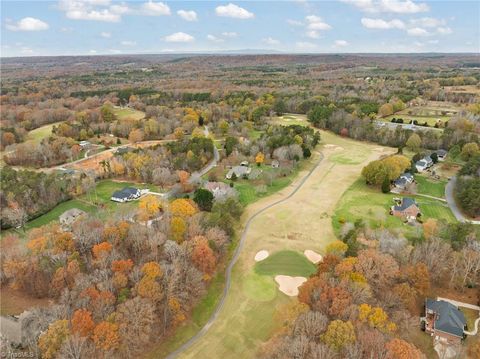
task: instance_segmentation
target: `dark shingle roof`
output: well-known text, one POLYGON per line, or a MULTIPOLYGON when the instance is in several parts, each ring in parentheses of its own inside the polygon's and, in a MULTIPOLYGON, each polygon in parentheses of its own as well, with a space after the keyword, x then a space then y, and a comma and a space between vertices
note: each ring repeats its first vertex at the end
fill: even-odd
POLYGON ((416 203, 414 199, 408 197, 404 197, 402 200, 401 204, 398 206, 399 205, 394 206, 394 209, 398 211, 403 211, 413 205, 416 205, 416 203))
POLYGON ((426 299, 426 308, 431 310, 436 313, 435 325, 435 329, 460 337, 462 337, 466 321, 464 314, 456 307, 452 304, 443 300, 437 301, 438 300, 426 299))
POLYGON ((129 196, 134 194, 137 193, 138 189, 130 187, 126 187, 122 189, 122 190, 114 192, 112 196, 112 197, 117 198, 128 198, 129 196))

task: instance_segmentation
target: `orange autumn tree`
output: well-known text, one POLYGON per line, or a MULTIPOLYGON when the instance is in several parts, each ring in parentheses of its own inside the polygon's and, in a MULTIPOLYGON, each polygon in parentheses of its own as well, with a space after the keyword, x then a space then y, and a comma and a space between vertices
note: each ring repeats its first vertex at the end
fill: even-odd
POLYGON ((159 264, 155 262, 148 262, 143 265, 141 270, 145 277, 147 277, 153 279, 163 276, 163 272, 159 264))
POLYGON ((179 180, 180 183, 184 192, 187 192, 191 187, 188 182, 188 180, 190 177, 190 173, 186 171, 182 170, 181 170, 177 172, 177 173, 179 180))
POLYGON ((112 245, 108 242, 104 241, 106 242, 102 242, 93 246, 92 251, 93 255, 95 259, 99 259, 107 255, 111 252, 112 248, 112 245))
POLYGON ((183 217, 183 218, 192 216, 198 212, 198 210, 194 202, 188 199, 182 199, 184 198, 180 199, 177 199, 171 202, 170 207, 170 212, 171 212, 173 216, 183 217))
POLYGON ((192 261, 197 268, 198 269, 205 274, 210 275, 214 272, 216 264, 216 258, 213 251, 209 246, 207 238, 202 237, 195 237, 195 245, 191 255, 192 261))
POLYGON ((79 309, 74 312, 71 320, 72 330, 73 333, 76 333, 82 337, 88 337, 92 334, 95 327, 95 324, 92 318, 91 312, 85 309, 79 309))
POLYGON ((128 260, 120 260, 112 261, 112 271, 116 272, 120 272, 125 274, 129 272, 133 267, 134 264, 132 260, 130 259, 126 259, 128 260))
POLYGON ((118 325, 110 322, 102 321, 95 327, 92 338, 97 348, 107 351, 117 349, 119 346, 119 342, 118 325))
POLYGON ((407 342, 401 339, 396 338, 389 341, 386 345, 388 355, 388 359, 420 359, 424 357, 421 351, 414 346, 414 345, 407 342))

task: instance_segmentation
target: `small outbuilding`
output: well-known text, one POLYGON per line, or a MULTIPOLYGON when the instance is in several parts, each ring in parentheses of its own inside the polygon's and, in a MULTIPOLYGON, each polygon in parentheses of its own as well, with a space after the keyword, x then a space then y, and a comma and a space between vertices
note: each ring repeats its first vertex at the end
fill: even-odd
POLYGON ((241 166, 236 166, 229 170, 226 175, 226 179, 232 179, 233 174, 235 173, 236 177, 239 178, 248 178, 248 176, 251 172, 251 168, 246 166, 240 165, 241 166))
POLYGON ((62 227, 67 228, 71 226, 77 219, 86 214, 86 212, 77 208, 73 208, 66 211, 59 216, 59 220, 62 227))

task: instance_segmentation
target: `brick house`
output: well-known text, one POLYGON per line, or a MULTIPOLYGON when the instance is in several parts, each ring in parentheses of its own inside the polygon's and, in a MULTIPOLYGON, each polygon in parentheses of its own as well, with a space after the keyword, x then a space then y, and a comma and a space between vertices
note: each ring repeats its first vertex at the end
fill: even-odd
POLYGON ((421 213, 419 208, 417 204, 413 198, 405 197, 395 205, 391 207, 391 214, 395 216, 399 217, 405 220, 409 220, 416 219, 421 213))
POLYGON ((459 344, 465 336, 464 331, 466 327, 466 320, 464 314, 456 306, 449 302, 442 300, 425 299, 425 331, 435 338, 437 340, 450 344, 459 344))

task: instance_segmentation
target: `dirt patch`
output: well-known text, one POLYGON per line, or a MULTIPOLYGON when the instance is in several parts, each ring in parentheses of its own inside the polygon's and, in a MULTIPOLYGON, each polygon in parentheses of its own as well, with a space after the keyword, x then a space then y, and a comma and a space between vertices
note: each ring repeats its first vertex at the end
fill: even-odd
POLYGON ((257 252, 254 258, 256 262, 257 262, 261 261, 265 259, 269 256, 269 252, 265 250, 260 250, 262 251, 257 252))
POLYGON ((5 285, 0 288, 1 296, 1 302, 0 300, 1 308, 1 315, 15 315, 20 314, 24 311, 34 307, 45 307, 49 305, 51 301, 45 297, 41 299, 32 297, 20 291, 15 290, 5 285))
POLYGON ((316 264, 322 260, 324 258, 320 254, 312 250, 305 250, 304 253, 308 260, 315 264, 316 264))
POLYGON ((275 275, 275 280, 279 285, 279 290, 288 296, 297 296, 299 292, 298 290, 299 286, 303 284, 307 279, 304 277, 294 277, 282 275, 277 275, 276 277, 275 275))

